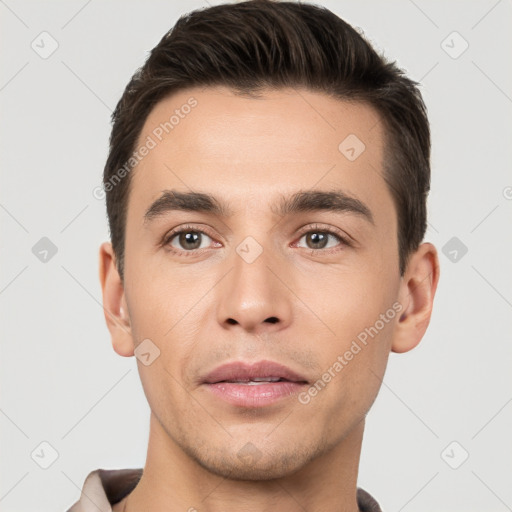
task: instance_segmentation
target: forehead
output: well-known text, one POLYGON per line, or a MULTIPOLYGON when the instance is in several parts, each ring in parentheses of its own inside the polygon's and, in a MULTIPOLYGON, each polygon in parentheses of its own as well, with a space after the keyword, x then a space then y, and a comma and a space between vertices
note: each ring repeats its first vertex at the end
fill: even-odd
POLYGON ((258 97, 241 96, 224 87, 192 88, 178 92, 159 102, 150 113, 141 132, 137 147, 151 146, 132 172, 132 182, 128 212, 136 208, 138 218, 144 215, 143 208, 168 189, 209 193, 229 200, 234 207, 262 209, 271 205, 272 198, 310 189, 341 189, 370 205, 373 210, 393 209, 390 195, 382 175, 384 146, 382 124, 373 107, 360 103, 352 103, 302 89, 266 90, 258 97))

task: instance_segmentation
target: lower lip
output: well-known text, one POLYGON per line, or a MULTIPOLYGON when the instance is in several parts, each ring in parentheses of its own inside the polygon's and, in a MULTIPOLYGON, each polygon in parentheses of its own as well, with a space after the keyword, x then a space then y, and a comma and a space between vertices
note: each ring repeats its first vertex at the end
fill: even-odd
POLYGON ((285 381, 273 382, 252 385, 223 382, 211 384, 205 384, 212 393, 229 403, 236 406, 254 408, 267 406, 277 402, 285 398, 298 394, 306 384, 304 383, 285 381))

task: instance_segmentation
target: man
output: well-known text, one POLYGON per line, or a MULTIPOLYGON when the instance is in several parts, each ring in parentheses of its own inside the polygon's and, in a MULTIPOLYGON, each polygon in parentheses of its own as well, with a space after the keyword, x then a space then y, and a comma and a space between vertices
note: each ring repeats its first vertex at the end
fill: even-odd
POLYGON ((426 225, 426 199, 430 184, 430 133, 425 107, 416 86, 392 63, 385 62, 354 29, 325 8, 291 2, 253 1, 211 7, 185 15, 152 51, 145 65, 132 77, 114 113, 110 150, 103 178, 112 240, 100 248, 100 275, 106 319, 115 351, 124 357, 136 356, 142 384, 151 409, 148 455, 144 469, 92 471, 86 480, 81 498, 69 511, 111 510, 115 512, 234 511, 380 511, 378 503, 356 484, 366 414, 378 394, 390 351, 405 352, 418 345, 428 326, 439 275, 437 251, 431 243, 422 243, 426 225))

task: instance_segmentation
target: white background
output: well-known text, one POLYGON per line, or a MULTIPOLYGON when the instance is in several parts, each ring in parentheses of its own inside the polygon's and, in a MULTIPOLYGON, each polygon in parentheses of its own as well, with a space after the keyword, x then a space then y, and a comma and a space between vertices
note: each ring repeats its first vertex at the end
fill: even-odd
MULTIPOLYGON (((2 334, 0 427, 2 436, 0 510, 13 512, 66 510, 77 498, 85 477, 92 469, 142 467, 145 461, 149 412, 133 358, 122 358, 113 352, 103 317, 97 269, 98 246, 108 235, 104 203, 94 198, 91 191, 100 184, 110 130, 110 114, 134 70, 142 64, 150 50, 183 13, 208 5, 202 1, 87 1, 47 2, 5 0, 0 2, 1 72, 0 81, 2 174, 0 192, 1 247, 0 296, 2 334), (48 469, 41 469, 30 456, 43 440, 51 444, 60 456, 48 469), (60 45, 48 59, 41 58, 30 46, 44 30, 60 45), (31 251, 41 237, 48 237, 59 251, 44 264, 31 251)), ((375 45, 421 83, 433 132, 432 189, 429 202, 429 229, 426 236, 440 251, 441 275, 432 322, 422 343, 408 354, 392 354, 382 388, 368 419, 358 484, 375 496, 385 511, 512 511, 511 461, 512 369, 512 242, 510 223, 512 190, 511 159, 512 124, 511 1, 330 1, 322 3, 356 27, 361 27, 375 45), (455 236, 469 249, 455 264, 441 250, 455 236), (460 443, 448 451, 453 465, 466 450, 470 457, 457 469, 450 468, 440 454, 453 441, 460 443), (457 31, 470 47, 455 60, 445 52, 442 43, 456 53, 465 42, 451 32, 457 31)))

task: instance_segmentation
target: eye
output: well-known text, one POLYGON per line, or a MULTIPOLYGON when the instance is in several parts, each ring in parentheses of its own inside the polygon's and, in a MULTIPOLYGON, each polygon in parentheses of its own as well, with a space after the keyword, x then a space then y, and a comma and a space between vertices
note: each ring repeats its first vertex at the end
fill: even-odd
POLYGON ((188 252, 205 248, 210 246, 212 241, 211 237, 201 230, 189 228, 186 227, 172 233, 165 239, 164 244, 170 246, 173 250, 180 251, 186 251, 188 252))
MULTIPOLYGON (((194 254, 198 251, 212 247, 212 243, 219 247, 223 245, 215 241, 204 230, 191 226, 184 226, 173 231, 164 237, 162 245, 167 247, 173 252, 184 255, 194 254)), ((347 238, 333 229, 319 226, 309 226, 307 231, 304 230, 298 241, 292 245, 296 247, 318 251, 330 252, 330 249, 338 250, 345 246, 349 247, 351 244, 347 238)))
POLYGON ((344 245, 349 246, 347 239, 331 229, 323 228, 317 228, 311 229, 303 234, 297 243, 297 247, 302 247, 308 249, 318 250, 335 248, 341 244, 344 245), (306 245, 299 245, 303 239, 306 245))

